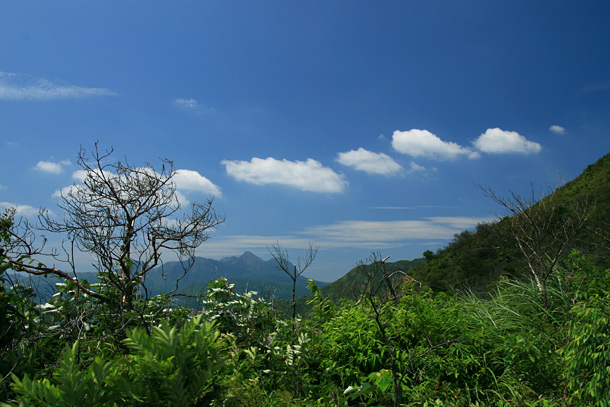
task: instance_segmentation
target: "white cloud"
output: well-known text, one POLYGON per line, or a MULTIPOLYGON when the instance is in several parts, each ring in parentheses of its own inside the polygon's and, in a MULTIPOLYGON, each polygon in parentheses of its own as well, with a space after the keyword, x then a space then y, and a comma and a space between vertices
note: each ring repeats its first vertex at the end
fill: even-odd
POLYGON ((511 153, 521 153, 525 154, 538 153, 541 149, 541 145, 535 142, 529 141, 523 136, 514 131, 505 131, 498 128, 491 129, 487 129, 485 133, 481 134, 473 143, 476 148, 483 152, 492 154, 511 153))
POLYGON ((301 233, 315 236, 315 240, 321 247, 346 248, 372 248, 395 247, 409 241, 439 239, 450 239, 456 233, 469 228, 473 228, 479 223, 489 221, 491 218, 459 217, 433 217, 422 220, 372 221, 344 221, 329 225, 322 225, 309 228, 301 233))
POLYGON ((180 107, 190 109, 196 108, 198 107, 198 103, 195 99, 191 98, 189 99, 179 98, 174 102, 180 107))
MULTIPOLYGON (((188 205, 189 201, 185 195, 178 190, 187 191, 201 192, 203 193, 213 195, 218 197, 222 195, 221 189, 209 180, 201 175, 196 171, 181 169, 175 171, 175 175, 172 179, 177 188, 176 195, 177 200, 183 205, 188 205)), ((54 192, 52 196, 55 197, 67 196, 70 192, 81 186, 81 184, 67 186, 54 192)), ((80 169, 72 173, 72 178, 82 183, 85 179, 87 175, 87 171, 80 169)), ((151 173, 151 175, 161 176, 155 172, 149 167, 142 167, 137 170, 151 173)), ((111 179, 118 176, 110 171, 104 171, 104 178, 111 179)))
POLYGON ((222 194, 220 188, 214 184, 208 179, 195 171, 183 169, 180 169, 175 171, 173 179, 178 189, 192 191, 201 192, 215 196, 221 196, 222 194))
POLYGON ((377 247, 382 243, 389 243, 407 240, 420 239, 439 239, 452 237, 456 230, 444 225, 422 220, 403 220, 401 221, 344 221, 329 225, 314 226, 305 230, 305 234, 318 236, 318 241, 325 241, 324 246, 343 247, 377 247))
POLYGON ((175 105, 182 109, 188 110, 194 112, 198 114, 205 113, 214 113, 216 109, 202 106, 195 99, 191 98, 188 99, 184 98, 179 98, 174 101, 175 105))
POLYGON ((33 78, 27 75, 14 73, 0 72, 0 100, 16 100, 35 101, 65 99, 76 99, 85 97, 100 96, 115 96, 117 93, 108 89, 102 88, 88 88, 69 85, 59 85, 44 79, 33 78))
POLYGON ((280 184, 298 188, 305 191, 335 193, 341 192, 347 187, 348 183, 343 175, 338 174, 328 167, 323 167, 321 163, 315 160, 299 161, 278 160, 271 157, 264 159, 253 157, 250 162, 223 160, 222 164, 226 166, 227 173, 235 179, 258 185, 273 184, 280 184))
POLYGON ((401 153, 416 157, 424 157, 440 159, 449 159, 456 158, 460 156, 467 156, 470 158, 478 158, 479 155, 471 150, 463 147, 456 143, 444 141, 434 134, 426 130, 414 129, 407 131, 394 131, 392 138, 392 145, 395 150, 401 153))
POLYGON ((444 224, 455 229, 462 230, 471 229, 480 223, 486 223, 494 221, 496 217, 486 217, 482 218, 478 217, 428 217, 426 219, 436 224, 444 224))
POLYGON ((410 172, 418 172, 425 171, 426 169, 425 167, 418 164, 414 162, 411 162, 410 165, 410 172))
POLYGON ((15 211, 16 216, 21 216, 26 217, 33 218, 37 217, 39 213, 39 209, 33 207, 29 205, 21 205, 13 203, 7 202, 0 202, 0 214, 4 213, 6 209, 11 208, 15 208, 16 212, 15 211))
POLYGON ((561 127, 563 126, 555 125, 551 125, 549 129, 550 131, 556 134, 564 134, 565 132, 565 128, 561 127))
POLYGON ((339 153, 336 161, 343 165, 347 166, 370 173, 376 174, 389 175, 396 173, 402 169, 402 167, 386 154, 380 153, 376 153, 360 148, 357 150, 352 150, 348 152, 343 152, 339 153))
POLYGON ((34 168, 36 170, 49 173, 56 174, 61 174, 63 171, 65 166, 71 165, 71 162, 67 160, 64 160, 57 163, 48 161, 39 161, 34 168))
POLYGON ((202 246, 199 253, 204 252, 215 255, 232 255, 241 253, 245 250, 261 250, 265 253, 267 247, 279 241, 284 248, 290 248, 301 249, 307 247, 308 243, 314 242, 322 250, 345 249, 354 249, 377 250, 401 247, 407 244, 416 242, 447 241, 465 229, 473 229, 478 223, 490 222, 494 218, 482 217, 433 217, 420 220, 376 221, 344 221, 326 225, 317 225, 295 233, 291 235, 277 236, 247 235, 238 235, 215 237, 202 246))

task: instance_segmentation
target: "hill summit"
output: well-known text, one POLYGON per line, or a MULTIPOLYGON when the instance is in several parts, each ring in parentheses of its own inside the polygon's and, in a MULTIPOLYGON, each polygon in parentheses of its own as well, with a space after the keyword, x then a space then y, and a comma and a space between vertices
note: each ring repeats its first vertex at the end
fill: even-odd
MULTIPOLYGON (((264 295, 270 294, 279 299, 286 299, 291 297, 291 280, 284 272, 278 269, 274 259, 264 260, 249 251, 245 251, 242 255, 226 257, 220 260, 216 260, 195 256, 193 265, 187 274, 180 280, 180 292, 197 293, 209 282, 222 277, 227 278, 230 284, 235 284, 236 291, 256 291, 264 295)), ((153 293, 169 291, 175 287, 175 281, 182 276, 183 270, 180 262, 169 262, 160 267, 153 270, 147 279, 147 283, 153 286, 153 293)), ((310 293, 306 286, 307 278, 301 276, 297 281, 297 295, 304 295, 310 293)), ((320 286, 326 286, 325 282, 315 281, 320 286)))

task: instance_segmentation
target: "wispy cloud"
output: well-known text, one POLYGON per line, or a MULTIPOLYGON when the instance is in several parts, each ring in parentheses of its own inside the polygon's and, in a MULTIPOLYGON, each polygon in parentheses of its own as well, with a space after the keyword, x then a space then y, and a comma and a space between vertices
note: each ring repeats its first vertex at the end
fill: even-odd
POLYGON ((197 114, 206 113, 214 113, 216 109, 203 106, 200 105, 196 99, 190 98, 179 98, 174 101, 174 103, 176 106, 182 109, 190 111, 197 114))
POLYGON ((369 207, 369 209, 382 210, 411 210, 415 208, 413 207, 393 206, 379 206, 375 207, 369 207))
POLYGON ((63 173, 65 167, 70 165, 72 163, 68 160, 63 160, 59 162, 43 161, 39 161, 34 168, 35 170, 48 173, 55 174, 59 174, 63 173))
POLYGON ((392 145, 395 150, 403 154, 409 155, 413 157, 423 157, 437 159, 452 159, 464 156, 471 158, 477 158, 479 154, 456 143, 444 141, 434 134, 427 130, 413 129, 408 131, 394 131, 392 138, 392 145))
POLYGON ((490 128, 475 140, 473 144, 481 152, 493 154, 514 153, 530 154, 537 153, 541 150, 541 144, 527 140, 525 137, 514 131, 505 131, 498 128, 490 128))
POLYGON ((271 157, 264 159, 254 157, 249 161, 237 161, 225 160, 221 162, 226 168, 227 173, 237 180, 251 183, 256 185, 277 184, 293 187, 306 191, 328 193, 339 193, 344 191, 348 184, 344 176, 335 172, 330 168, 322 166, 321 162, 311 159, 304 161, 277 160, 271 157))
POLYGON ((411 162, 410 165, 410 169, 409 171, 410 173, 419 172, 425 171, 426 169, 425 167, 418 164, 414 162, 411 162))
POLYGON ((351 167, 372 174, 391 175, 400 171, 402 167, 386 154, 380 153, 375 153, 360 147, 358 150, 354 150, 339 153, 336 161, 343 165, 351 167))
POLYGON ((62 85, 54 83, 45 79, 34 78, 24 74, 0 72, 0 100, 41 101, 63 99, 76 99, 88 97, 103 96, 116 96, 117 92, 104 88, 82 87, 68 85, 62 85))
POLYGON ((550 131, 556 134, 565 134, 565 128, 561 126, 557 125, 551 125, 549 129, 550 131))
POLYGON ((321 250, 342 249, 359 249, 376 250, 400 247, 410 243, 447 241, 456 234, 466 229, 474 228, 477 224, 494 220, 487 217, 432 217, 419 220, 377 221, 344 221, 326 225, 318 225, 290 234, 281 236, 239 235, 216 237, 206 242, 203 249, 208 253, 215 253, 215 255, 229 255, 243 252, 245 250, 266 250, 266 247, 278 241, 286 248, 302 249, 307 247, 308 243, 315 242, 321 250))

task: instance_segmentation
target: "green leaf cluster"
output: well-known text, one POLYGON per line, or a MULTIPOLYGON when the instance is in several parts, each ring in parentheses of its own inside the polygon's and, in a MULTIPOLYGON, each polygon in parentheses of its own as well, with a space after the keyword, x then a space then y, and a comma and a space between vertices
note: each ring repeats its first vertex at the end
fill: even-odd
POLYGON ((51 377, 31 378, 27 375, 22 378, 13 375, 14 389, 18 396, 18 403, 2 403, 3 406, 110 406, 199 406, 213 390, 215 374, 223 364, 217 339, 219 334, 211 322, 202 322, 202 316, 191 318, 181 327, 172 326, 168 323, 163 323, 148 334, 144 328, 129 329, 127 338, 123 342, 128 351, 111 358, 96 357, 91 363, 84 364, 79 354, 79 341, 65 348, 51 377))

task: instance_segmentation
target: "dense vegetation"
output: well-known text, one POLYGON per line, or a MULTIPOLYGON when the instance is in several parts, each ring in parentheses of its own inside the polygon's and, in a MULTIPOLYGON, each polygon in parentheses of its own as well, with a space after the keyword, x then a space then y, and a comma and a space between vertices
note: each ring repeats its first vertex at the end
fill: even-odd
MULTIPOLYGON (((547 274, 543 286, 528 274, 526 263, 528 253, 515 246, 520 240, 503 238, 502 234, 511 232, 509 218, 460 234, 447 248, 436 253, 426 252, 424 261, 388 263, 378 255, 352 273, 341 291, 338 285, 325 287, 326 294, 311 281, 308 309, 295 319, 282 316, 275 303, 252 292, 239 292, 226 278, 217 279, 201 296, 190 298, 189 307, 180 306, 168 295, 148 296, 134 289, 127 308, 123 291, 109 282, 108 271, 101 270, 98 283, 64 278, 52 299, 40 305, 33 288, 15 284, 8 270, 27 271, 28 264, 44 269, 27 254, 15 258, 19 225, 9 212, 0 221, 0 399, 3 406, 334 406, 407 406, 610 405, 610 318, 610 272, 601 261, 604 245, 586 245, 587 237, 605 242, 599 227, 607 220, 593 208, 588 228, 580 230, 547 274)), ((552 208, 561 218, 546 217, 550 231, 568 221, 574 201, 561 191, 552 208)), ((586 176, 594 182, 584 190, 574 184, 566 186, 578 191, 598 191, 608 185, 607 157, 586 176)), ((532 205, 532 213, 547 207, 532 205)))

